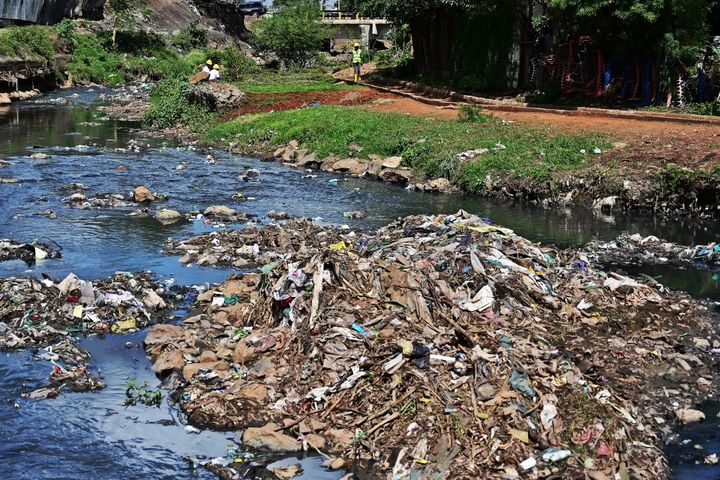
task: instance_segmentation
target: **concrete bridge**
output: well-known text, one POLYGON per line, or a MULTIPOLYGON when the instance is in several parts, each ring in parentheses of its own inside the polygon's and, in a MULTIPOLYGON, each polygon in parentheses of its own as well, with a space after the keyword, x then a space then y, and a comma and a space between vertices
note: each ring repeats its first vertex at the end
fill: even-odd
POLYGON ((336 10, 323 10, 323 16, 321 21, 332 28, 333 32, 331 36, 336 50, 341 50, 343 45, 358 41, 364 46, 369 46, 374 44, 378 40, 385 40, 392 28, 392 24, 389 20, 383 19, 379 19, 365 18, 353 12, 336 10))

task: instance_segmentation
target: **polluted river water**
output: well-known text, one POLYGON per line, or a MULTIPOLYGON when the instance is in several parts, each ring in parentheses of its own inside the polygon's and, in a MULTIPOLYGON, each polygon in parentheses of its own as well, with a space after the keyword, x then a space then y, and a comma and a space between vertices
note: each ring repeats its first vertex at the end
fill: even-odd
MULTIPOLYGON (((256 216, 256 222, 268 223, 267 211, 274 210, 371 231, 401 216, 452 212, 462 209, 484 216, 532 240, 555 245, 580 245, 591 240, 609 240, 625 233, 641 233, 688 245, 711 242, 720 228, 717 221, 669 220, 640 215, 609 215, 582 208, 550 209, 461 195, 429 195, 375 182, 295 169, 214 150, 192 147, 152 135, 135 123, 107 119, 96 107, 108 89, 96 88, 64 91, 0 110, 0 159, 8 162, 0 171, 0 237, 23 241, 39 240, 62 247, 62 258, 29 266, 19 261, 0 262, 0 276, 39 276, 44 273, 57 280, 71 272, 84 279, 104 278, 118 271, 151 271, 168 284, 193 285, 222 282, 232 270, 182 266, 176 257, 163 255, 162 246, 168 238, 184 238, 216 228, 197 220, 164 225, 149 216, 131 215, 135 207, 91 209, 70 208, 63 200, 71 193, 62 188, 73 183, 82 183, 88 196, 104 193, 127 194, 140 184, 169 198, 151 207, 150 215, 158 208, 170 208, 183 212, 201 210, 211 205, 226 205, 256 216), (260 170, 260 177, 245 182, 238 177, 250 167, 260 170), (343 213, 362 210, 364 219, 348 219, 343 213), (38 161, 28 155, 42 151, 50 158, 38 161), (230 198, 239 191, 248 199, 241 202, 230 198), (39 213, 52 210, 56 219, 39 213)), ((40 401, 19 398, 48 379, 49 363, 32 359, 31 352, 3 353, 0 363, 0 478, 215 478, 208 471, 194 469, 183 457, 221 457, 236 446, 234 432, 186 433, 183 417, 165 399, 161 407, 123 406, 125 385, 129 377, 153 386, 159 385, 141 346, 145 331, 127 335, 92 336, 81 340, 81 346, 93 354, 92 367, 103 375, 108 388, 92 393, 64 393, 56 399, 40 401)), ((699 464, 706 455, 720 452, 716 403, 703 406, 710 421, 678 432, 667 452, 676 479, 718 478, 720 468, 699 464)), ((676 289, 701 297, 720 300, 720 285, 714 272, 697 268, 679 269, 661 266, 624 266, 616 268, 635 274, 647 274, 676 289)), ((321 469, 318 456, 299 459, 305 473, 296 478, 335 479, 341 475, 321 469)), ((298 463, 298 459, 268 458, 263 462, 298 463)))

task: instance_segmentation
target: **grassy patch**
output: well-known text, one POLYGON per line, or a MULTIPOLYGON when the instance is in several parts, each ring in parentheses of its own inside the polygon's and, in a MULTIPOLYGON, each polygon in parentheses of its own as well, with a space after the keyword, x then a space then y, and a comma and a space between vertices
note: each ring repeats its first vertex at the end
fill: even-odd
POLYGON ((9 27, 0 29, 0 55, 4 56, 15 57, 26 59, 39 59, 44 60, 49 64, 54 64, 55 49, 55 45, 57 41, 57 34, 53 28, 44 26, 32 25, 33 26, 15 27, 9 27))
POLYGON ((393 113, 372 112, 358 107, 321 106, 297 110, 275 112, 239 118, 212 128, 205 134, 208 141, 238 142, 256 149, 273 148, 294 139, 321 157, 332 155, 343 157, 351 155, 350 145, 362 146, 362 157, 374 154, 383 156, 402 155, 405 164, 430 177, 444 176, 454 179, 470 190, 482 190, 487 173, 510 173, 538 179, 548 179, 551 173, 575 170, 585 165, 586 158, 595 147, 605 148, 608 142, 597 136, 563 134, 555 131, 504 124, 494 117, 483 117, 483 121, 463 122, 393 113), (487 149, 486 153, 479 155, 474 159, 461 162, 456 154, 471 149, 487 149))
POLYGON ((241 81, 236 84, 242 90, 249 93, 297 93, 323 91, 331 91, 351 89, 356 87, 342 82, 338 82, 330 75, 323 71, 317 70, 289 71, 285 72, 265 70, 254 74, 243 77, 241 81))

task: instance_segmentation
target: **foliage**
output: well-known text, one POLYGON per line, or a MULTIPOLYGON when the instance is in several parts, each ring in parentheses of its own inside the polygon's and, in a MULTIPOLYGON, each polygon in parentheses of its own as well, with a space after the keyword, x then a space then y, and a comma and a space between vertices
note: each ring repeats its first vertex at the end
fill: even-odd
POLYGON ((71 41, 75 31, 76 26, 74 21, 66 18, 62 20, 62 21, 55 25, 55 29, 59 38, 65 41, 71 41))
POLYGON ((150 107, 144 116, 144 123, 156 128, 169 128, 179 125, 186 126, 196 131, 201 131, 212 126, 214 116, 208 109, 188 102, 186 95, 189 85, 186 81, 177 79, 167 79, 159 82, 153 87, 150 98, 150 107))
POLYGON ((320 16, 319 3, 302 0, 296 0, 285 6, 271 16, 262 19, 257 23, 256 46, 262 51, 267 53, 272 52, 285 67, 295 66, 302 67, 308 66, 315 55, 321 48, 324 40, 327 35, 327 30, 319 21, 320 16))
POLYGON ((236 47, 231 46, 227 46, 221 49, 207 51, 207 58, 210 58, 217 63, 221 65, 222 73, 225 80, 234 81, 241 79, 245 75, 254 73, 259 71, 259 67, 252 58, 249 57, 236 47))
POLYGON ((458 117, 459 121, 467 123, 486 122, 489 118, 487 115, 483 113, 482 108, 476 105, 468 104, 464 103, 460 105, 458 111, 458 117))
POLYGON ((149 388, 146 381, 142 385, 138 385, 136 379, 132 378, 127 380, 125 393, 126 397, 125 402, 125 406, 134 405, 140 403, 149 406, 160 406, 162 402, 162 392, 159 388, 155 389, 149 388))
POLYGON ((172 37, 171 42, 172 45, 182 51, 188 51, 197 48, 206 47, 208 38, 208 29, 198 28, 199 21, 195 20, 185 27, 182 28, 177 34, 172 37))
POLYGON ((80 83, 94 82, 109 85, 119 85, 125 81, 125 77, 120 67, 122 59, 121 55, 115 52, 110 52, 104 48, 102 41, 97 35, 75 34, 72 40, 72 52, 68 69, 74 81, 80 83))
POLYGON ((110 14, 112 22, 112 46, 115 47, 116 41, 116 34, 120 28, 132 29, 135 25, 134 13, 140 13, 144 2, 143 0, 106 0, 105 5, 110 14))
POLYGON ((481 123, 450 122, 439 118, 410 116, 398 113, 375 112, 355 107, 320 106, 301 110, 281 111, 244 117, 214 127, 206 133, 206 139, 212 141, 239 142, 252 148, 265 149, 285 144, 294 139, 321 158, 329 155, 346 156, 351 154, 348 145, 360 145, 364 156, 375 154, 383 156, 400 155, 408 165, 429 176, 445 175, 455 179, 471 190, 483 189, 486 175, 490 173, 521 175, 546 180, 552 172, 577 169, 585 164, 586 155, 581 150, 591 151, 596 147, 606 147, 606 142, 599 137, 584 135, 569 135, 547 130, 503 125, 499 119, 491 118, 481 123), (466 150, 486 148, 489 152, 463 164, 456 155, 466 150))
POLYGON ((15 27, 11 27, 0 29, 0 55, 28 59, 43 59, 50 65, 54 64, 55 50, 55 39, 57 34, 51 27, 32 25, 31 26, 15 27))

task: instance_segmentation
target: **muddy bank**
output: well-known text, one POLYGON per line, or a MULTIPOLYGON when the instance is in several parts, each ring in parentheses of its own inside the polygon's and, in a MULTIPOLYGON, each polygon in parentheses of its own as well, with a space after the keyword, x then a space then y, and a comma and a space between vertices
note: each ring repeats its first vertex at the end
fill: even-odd
MULTIPOLYGON (((294 219, 277 226, 253 227, 219 236, 211 234, 169 245, 195 259, 213 254, 229 264, 240 261, 251 273, 229 278, 224 284, 199 296, 191 315, 178 326, 157 326, 144 341, 155 371, 175 388, 173 397, 195 426, 243 430, 243 446, 285 451, 316 450, 329 454, 328 468, 348 464, 372 477, 482 478, 581 478, 668 478, 669 470, 659 448, 675 423, 703 420, 692 406, 714 392, 714 353, 720 345, 712 325, 714 318, 705 305, 656 284, 608 274, 590 264, 583 252, 542 247, 466 212, 451 215, 408 217, 368 235, 294 219)), ((230 462, 215 469, 225 478, 237 478, 237 466, 230 462)))

